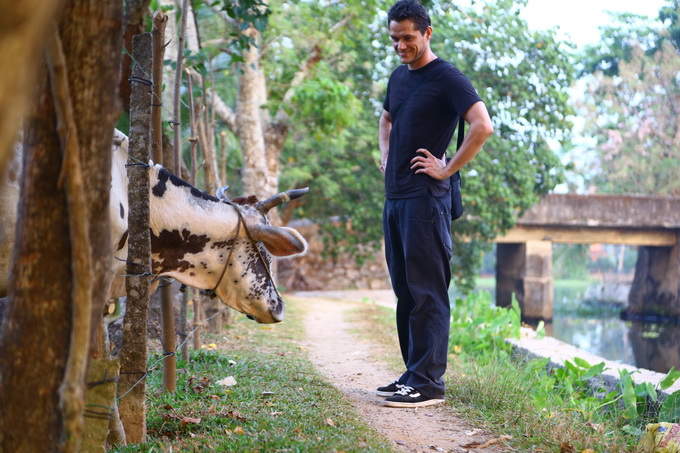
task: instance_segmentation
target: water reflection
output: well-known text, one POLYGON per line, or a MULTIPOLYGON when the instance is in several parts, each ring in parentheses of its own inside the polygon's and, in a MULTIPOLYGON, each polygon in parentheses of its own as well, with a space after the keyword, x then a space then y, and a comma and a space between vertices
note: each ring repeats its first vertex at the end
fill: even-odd
POLYGON ((637 366, 632 346, 628 338, 628 328, 627 323, 617 318, 600 319, 596 318, 586 318, 570 315, 556 315, 553 320, 553 337, 592 353, 610 360, 637 366))
POLYGON ((636 366, 649 369, 660 372, 666 373, 673 367, 680 370, 680 326, 673 324, 647 324, 639 322, 629 322, 630 327, 629 332, 629 337, 634 351, 636 366))
POLYGON ((555 338, 607 359, 663 373, 668 372, 672 366, 680 370, 680 326, 673 324, 657 324, 634 321, 625 321, 620 319, 619 310, 601 310, 596 316, 579 313, 584 306, 593 306, 582 301, 581 294, 577 293, 572 297, 563 289, 555 293, 555 309, 551 335, 555 338))

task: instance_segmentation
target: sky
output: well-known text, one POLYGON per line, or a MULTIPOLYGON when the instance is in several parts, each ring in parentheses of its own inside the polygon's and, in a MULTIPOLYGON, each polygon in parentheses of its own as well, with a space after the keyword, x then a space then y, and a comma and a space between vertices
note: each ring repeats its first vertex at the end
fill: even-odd
POLYGON ((570 40, 580 48, 587 44, 593 44, 597 42, 599 37, 599 31, 598 27, 609 23, 609 16, 605 11, 626 12, 649 16, 654 19, 658 16, 658 11, 663 5, 668 4, 667 0, 529 0, 527 6, 521 15, 528 22, 530 29, 541 30, 559 27, 561 32, 569 36, 570 40))

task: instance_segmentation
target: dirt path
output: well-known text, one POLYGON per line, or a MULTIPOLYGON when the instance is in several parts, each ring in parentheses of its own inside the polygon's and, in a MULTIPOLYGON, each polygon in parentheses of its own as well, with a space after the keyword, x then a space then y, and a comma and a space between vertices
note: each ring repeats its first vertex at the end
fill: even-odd
POLYGON ((383 407, 381 398, 374 395, 375 387, 392 382, 397 377, 371 354, 371 345, 358 339, 349 332, 350 324, 345 321, 344 314, 354 303, 315 296, 307 299, 312 307, 305 320, 307 339, 305 346, 310 350, 310 358, 331 383, 353 400, 365 421, 389 439, 400 451, 415 452, 435 451, 456 452, 475 452, 496 453, 513 451, 503 446, 502 442, 494 443, 494 436, 477 428, 451 414, 444 406, 413 409, 399 409, 383 407), (477 448, 463 448, 476 442, 477 448), (490 440, 491 446, 481 446, 490 440))

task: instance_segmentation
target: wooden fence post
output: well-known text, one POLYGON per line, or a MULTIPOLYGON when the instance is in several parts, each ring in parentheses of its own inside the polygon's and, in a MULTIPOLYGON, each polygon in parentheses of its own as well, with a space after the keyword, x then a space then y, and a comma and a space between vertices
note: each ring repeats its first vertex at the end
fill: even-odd
POLYGON ((121 373, 118 391, 120 416, 125 428, 127 441, 134 444, 143 443, 146 437, 146 408, 145 404, 146 388, 147 344, 147 326, 150 279, 150 251, 149 191, 150 187, 148 168, 150 153, 150 122, 152 91, 151 71, 152 49, 152 38, 150 33, 133 36, 132 54, 135 62, 131 79, 130 140, 128 164, 128 192, 129 206, 128 229, 128 261, 126 281, 127 298, 124 325, 123 347, 121 353, 121 373))

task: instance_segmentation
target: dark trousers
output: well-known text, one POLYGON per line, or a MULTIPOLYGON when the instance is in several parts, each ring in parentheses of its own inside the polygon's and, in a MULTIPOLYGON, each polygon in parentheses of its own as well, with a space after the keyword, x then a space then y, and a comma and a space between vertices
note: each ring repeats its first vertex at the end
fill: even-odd
POLYGON ((404 199, 386 199, 383 215, 383 226, 385 239, 386 259, 394 292, 397 298, 396 320, 400 347, 406 370, 398 381, 414 388, 427 397, 440 398, 444 396, 445 385, 442 378, 446 370, 450 321, 450 309, 448 291, 451 278, 449 263, 452 255, 450 229, 450 194, 437 198, 429 196, 404 199))

